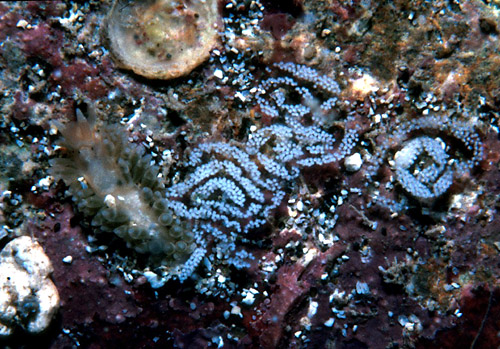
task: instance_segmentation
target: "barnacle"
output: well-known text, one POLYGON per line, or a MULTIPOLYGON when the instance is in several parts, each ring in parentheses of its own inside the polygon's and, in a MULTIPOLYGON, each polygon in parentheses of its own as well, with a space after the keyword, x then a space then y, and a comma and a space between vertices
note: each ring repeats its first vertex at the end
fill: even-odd
POLYGON ((190 72, 209 57, 210 51, 216 45, 220 23, 217 7, 217 1, 149 0, 142 1, 116 0, 107 20, 107 37, 112 54, 116 61, 122 68, 129 69, 142 76, 155 79, 170 79, 185 75, 190 72))
POLYGON ((122 132, 112 127, 104 127, 98 131, 93 123, 93 117, 86 119, 81 112, 77 109, 77 121, 64 126, 59 124, 58 127, 64 138, 61 144, 66 150, 68 157, 53 159, 51 171, 55 177, 63 179, 79 210, 88 216, 93 217, 91 224, 105 231, 113 232, 125 241, 129 247, 140 253, 146 253, 156 260, 163 266, 168 266, 178 274, 185 276, 184 264, 196 249, 195 236, 189 223, 178 218, 167 205, 164 185, 158 177, 158 167, 151 164, 151 155, 145 155, 144 147, 130 145, 122 132))

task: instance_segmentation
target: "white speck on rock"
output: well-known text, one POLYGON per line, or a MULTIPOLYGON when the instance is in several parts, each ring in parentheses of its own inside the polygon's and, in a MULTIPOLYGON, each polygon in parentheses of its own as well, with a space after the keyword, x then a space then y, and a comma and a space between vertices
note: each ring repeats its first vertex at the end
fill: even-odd
POLYGON ((242 300, 242 303, 249 306, 253 304, 255 300, 255 294, 253 292, 249 291, 247 292, 246 292, 245 296, 242 300))
POLYGON ((71 264, 73 260, 73 257, 70 255, 67 256, 62 259, 63 263, 67 264, 71 264))
POLYGON ((329 318, 328 320, 324 322, 324 325, 327 327, 332 327, 335 321, 335 319, 333 318, 329 318))

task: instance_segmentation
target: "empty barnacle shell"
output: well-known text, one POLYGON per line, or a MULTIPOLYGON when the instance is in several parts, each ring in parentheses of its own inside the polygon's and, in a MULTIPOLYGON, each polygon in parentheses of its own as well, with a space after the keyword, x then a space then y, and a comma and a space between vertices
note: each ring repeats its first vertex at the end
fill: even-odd
POLYGON ((142 1, 116 0, 107 19, 107 39, 110 50, 117 64, 122 68, 131 70, 135 73, 152 79, 170 79, 185 75, 189 73, 208 58, 211 51, 216 45, 221 23, 216 0, 197 1, 169 0, 148 0, 142 1))

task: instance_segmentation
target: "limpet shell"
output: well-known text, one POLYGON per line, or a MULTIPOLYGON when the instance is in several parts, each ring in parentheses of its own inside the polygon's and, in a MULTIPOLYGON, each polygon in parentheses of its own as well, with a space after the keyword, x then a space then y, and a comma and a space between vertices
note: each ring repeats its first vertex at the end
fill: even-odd
POLYGON ((151 0, 141 1, 134 1, 116 0, 107 19, 106 28, 107 40, 112 56, 119 67, 130 70, 139 75, 154 79, 170 79, 186 75, 208 58, 211 50, 217 45, 218 31, 222 28, 216 0, 194 1, 151 0))

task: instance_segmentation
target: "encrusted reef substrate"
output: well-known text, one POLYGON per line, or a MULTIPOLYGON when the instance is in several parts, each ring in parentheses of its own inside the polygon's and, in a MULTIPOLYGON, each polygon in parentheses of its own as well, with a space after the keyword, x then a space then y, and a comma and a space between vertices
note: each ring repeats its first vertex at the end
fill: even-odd
MULTIPOLYGON (((67 158, 52 160, 52 173, 57 178, 63 179, 80 210, 86 215, 92 217, 92 225, 107 231, 112 231, 138 252, 147 254, 160 262, 155 267, 162 269, 158 277, 152 271, 147 274, 156 288, 175 275, 182 282, 193 273, 208 249, 207 243, 213 241, 217 250, 229 264, 239 268, 248 267, 253 256, 237 246, 236 241, 246 239, 247 234, 272 222, 269 218, 281 204, 286 194, 285 185, 291 185, 304 168, 337 163, 350 153, 357 141, 357 128, 350 129, 345 125, 342 139, 338 141, 316 124, 317 113, 304 106, 302 112, 290 112, 294 106, 288 108, 281 123, 261 128, 249 134, 247 142, 206 142, 188 150, 187 175, 167 188, 150 156, 145 155, 142 146, 130 147, 120 131, 105 127, 99 130, 93 125, 94 115, 89 122, 78 109, 77 121, 66 125, 55 123, 63 137, 62 148, 67 152, 67 158), (307 113, 312 115, 312 125, 305 123, 307 113)), ((333 95, 339 92, 334 79, 325 79, 306 66, 289 64, 280 67, 311 83, 319 80, 319 85, 333 95)), ((261 109, 272 114, 272 106, 261 103, 261 109)), ((329 108, 323 107, 321 114, 327 112, 329 108)), ((270 115, 277 119, 279 114, 270 115)))
MULTIPOLYGON (((160 83, 119 69, 100 33, 105 34, 105 21, 113 7, 112 1, 0 3, 0 242, 2 246, 20 235, 29 235, 42 246, 53 267, 53 279, 62 303, 47 332, 35 340, 42 347, 232 347, 445 348, 498 346, 499 242, 500 153, 499 148, 498 1, 462 1, 330 2, 304 1, 284 6, 277 1, 220 2, 217 14, 224 23, 217 34, 221 42, 197 68, 184 66, 190 74, 160 83), (166 237, 174 227, 157 223, 165 210, 193 231, 196 255, 182 284, 181 267, 193 254, 180 255, 181 264, 163 248, 163 240, 141 235, 150 229, 120 229, 138 223, 151 224, 166 237), (111 183, 120 177, 120 190, 91 198, 98 207, 87 209, 90 185, 82 175, 69 187, 49 174, 50 159, 66 158, 56 168, 83 173, 85 157, 91 154, 98 169, 112 170, 111 183), (96 108, 97 119, 88 125, 97 149, 64 145, 55 120, 65 127, 83 126, 74 115, 87 98, 96 108), (153 192, 135 195, 145 219, 129 214, 126 220, 113 208, 145 186, 153 192), (128 179, 121 168, 131 168, 132 155, 150 161, 139 165, 136 179, 128 179), (158 191, 167 207, 155 210, 158 191), (116 161, 102 162, 98 150, 116 161), (103 146, 108 137, 117 141, 110 147, 103 146), (76 156, 75 148, 87 150, 76 156)), ((152 22, 145 33, 151 53, 163 53, 153 47, 167 31, 152 22)), ((0 343, 16 347, 29 340, 25 334, 0 343)), ((136 17, 159 19, 151 12, 136 17)))

